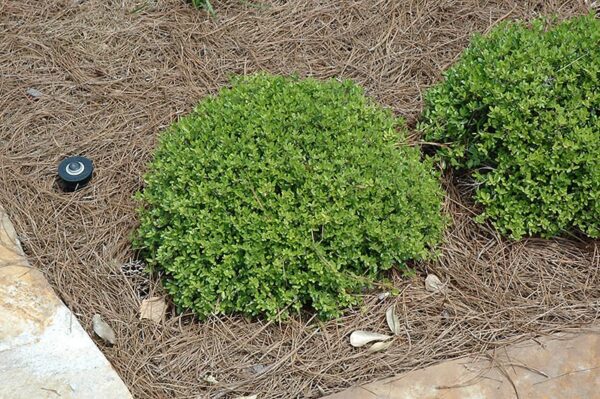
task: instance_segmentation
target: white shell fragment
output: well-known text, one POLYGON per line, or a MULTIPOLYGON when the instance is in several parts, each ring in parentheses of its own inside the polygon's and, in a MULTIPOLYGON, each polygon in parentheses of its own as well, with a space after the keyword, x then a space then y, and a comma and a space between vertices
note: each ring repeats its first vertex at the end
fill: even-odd
POLYGON ((389 292, 383 292, 378 295, 378 299, 381 301, 389 297, 392 294, 389 292))
POLYGON ((441 282, 441 281, 437 276, 433 274, 430 274, 426 277, 425 282, 425 287, 427 291, 435 293, 442 292, 443 292, 445 288, 445 284, 441 282))
POLYGON ((34 88, 31 88, 27 89, 27 94, 32 97, 34 98, 38 98, 42 96, 42 93, 38 90, 34 88))
POLYGON ((99 314, 95 314, 92 318, 92 323, 93 331, 101 338, 105 341, 112 345, 116 344, 116 335, 113 329, 103 320, 99 314))
POLYGON ((218 380, 213 376, 211 375, 207 375, 202 379, 206 382, 210 384, 218 384, 218 380))
POLYGON ((372 345, 368 350, 368 352, 372 353, 379 352, 386 350, 391 346, 393 342, 391 341, 387 341, 389 342, 377 342, 372 345))
POLYGON ((388 325, 390 329, 394 335, 399 335, 401 330, 401 327, 399 319, 395 312, 395 307, 392 305, 387 309, 386 314, 386 320, 388 325))
POLYGON ((358 330, 353 332, 350 336, 350 344, 354 347, 361 347, 371 342, 376 341, 385 341, 391 338, 391 336, 360 330, 358 330))

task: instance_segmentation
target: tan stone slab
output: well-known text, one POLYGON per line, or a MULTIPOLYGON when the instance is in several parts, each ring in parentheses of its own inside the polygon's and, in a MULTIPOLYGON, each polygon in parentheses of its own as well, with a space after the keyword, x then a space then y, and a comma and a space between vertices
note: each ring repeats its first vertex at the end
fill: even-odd
POLYGON ((340 393, 326 397, 326 399, 500 399, 506 398, 537 399, 591 399, 600 398, 600 330, 579 335, 544 338, 513 345, 490 354, 489 359, 458 359, 346 390, 340 393))
POLYGON ((131 399, 130 393, 115 371, 81 326, 75 317, 55 294, 41 272, 30 267, 23 253, 15 231, 4 211, 0 206, 0 398, 15 399, 45 398, 82 399, 104 398, 109 399, 131 399))

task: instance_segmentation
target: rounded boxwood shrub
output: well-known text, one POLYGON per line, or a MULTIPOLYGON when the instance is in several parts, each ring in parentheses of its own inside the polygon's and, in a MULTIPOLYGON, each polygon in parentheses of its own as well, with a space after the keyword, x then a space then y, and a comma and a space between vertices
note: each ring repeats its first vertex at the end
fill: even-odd
POLYGON ((370 285, 380 272, 394 265, 404 265, 407 260, 424 258, 440 237, 443 225, 441 210, 442 191, 430 165, 421 163, 419 149, 397 144, 402 138, 396 129, 402 122, 364 96, 363 91, 353 83, 259 75, 234 79, 232 87, 202 101, 189 116, 182 118, 163 134, 145 179, 145 189, 137 195, 143 202, 139 215, 141 222, 135 243, 143 251, 150 267, 162 272, 164 285, 179 307, 191 309, 201 317, 213 314, 238 312, 248 315, 287 316, 289 311, 311 306, 323 317, 338 316, 342 308, 357 302, 354 293, 370 285))
POLYGON ((553 236, 568 230, 577 229, 592 237, 599 237, 600 228, 600 21, 590 14, 554 25, 538 20, 529 25, 522 23, 504 23, 486 36, 476 36, 457 64, 448 70, 442 83, 429 90, 426 95, 426 106, 420 127, 428 141, 442 142, 440 153, 452 166, 472 172, 477 187, 475 199, 485 207, 478 220, 489 219, 500 232, 519 238, 525 235, 553 236))

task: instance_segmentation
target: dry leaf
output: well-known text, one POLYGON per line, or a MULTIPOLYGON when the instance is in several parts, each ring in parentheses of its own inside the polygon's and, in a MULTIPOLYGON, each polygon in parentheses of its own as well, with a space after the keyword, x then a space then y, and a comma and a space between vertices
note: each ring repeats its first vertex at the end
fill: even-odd
POLYGON ((112 345, 116 344, 116 336, 114 331, 106 322, 102 320, 101 316, 99 314, 95 314, 92 318, 92 323, 93 331, 101 338, 105 341, 112 345))
POLYGON ((368 352, 373 353, 382 351, 386 350, 391 346, 393 342, 391 341, 387 341, 389 342, 378 342, 373 344, 368 350, 368 352))
POLYGON ((445 288, 445 286, 437 276, 433 274, 430 274, 426 277, 425 282, 425 287, 427 291, 436 293, 439 292, 443 292, 445 288))
POLYGON ((360 347, 374 341, 383 341, 387 340, 391 338, 391 336, 360 330, 358 330, 353 332, 350 336, 350 344, 354 347, 360 347))
POLYGON ((392 305, 387 309, 386 314, 386 320, 388 325, 390 329, 395 335, 399 335, 401 330, 401 327, 399 319, 395 312, 395 307, 392 305))
POLYGON ((145 299, 142 301, 140 309, 140 319, 147 319, 151 320, 155 322, 160 322, 163 318, 167 309, 167 305, 162 297, 152 297, 154 298, 145 299))
POLYGON ((202 379, 206 382, 212 384, 218 384, 218 380, 213 376, 211 375, 207 375, 202 379))

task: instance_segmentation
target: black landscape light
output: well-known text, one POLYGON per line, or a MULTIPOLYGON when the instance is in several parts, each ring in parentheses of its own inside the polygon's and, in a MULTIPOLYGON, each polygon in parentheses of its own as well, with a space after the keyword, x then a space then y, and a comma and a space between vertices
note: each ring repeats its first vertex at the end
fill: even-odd
POLYGON ((58 167, 58 173, 61 187, 65 191, 74 191, 86 185, 91 179, 93 171, 93 165, 91 160, 85 157, 79 156, 75 156, 73 157, 68 157, 61 162, 58 167))

